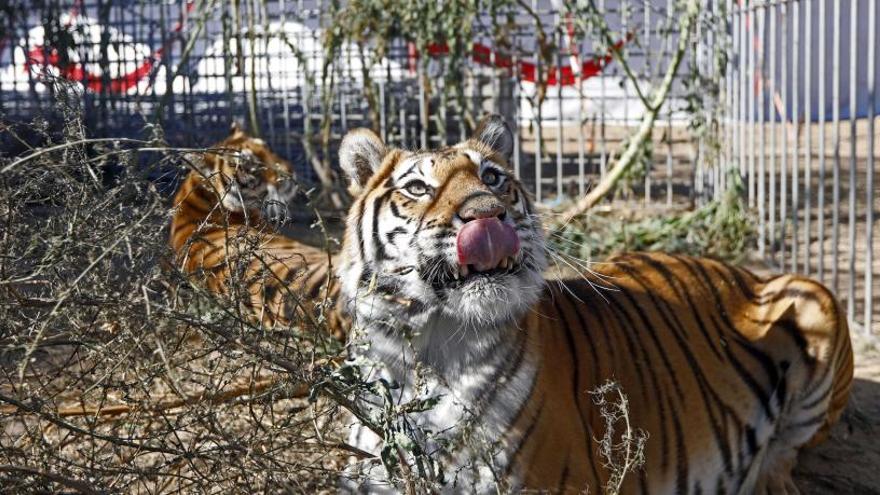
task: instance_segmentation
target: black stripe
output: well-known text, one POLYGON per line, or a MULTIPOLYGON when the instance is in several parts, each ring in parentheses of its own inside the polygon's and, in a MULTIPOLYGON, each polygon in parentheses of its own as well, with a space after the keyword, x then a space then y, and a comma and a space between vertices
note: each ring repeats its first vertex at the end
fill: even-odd
MULTIPOLYGON (((809 402, 804 404, 800 404, 799 408, 800 407, 803 409, 811 409, 817 406, 821 403, 828 398, 833 388, 832 384, 829 384, 821 394, 817 397, 809 402)), ((811 390, 807 395, 808 396, 812 394, 811 390)))
MULTIPOLYGON (((771 421, 775 421, 776 415, 771 406, 770 399, 770 393, 759 382, 742 363, 739 359, 737 359, 729 349, 726 352, 731 363, 737 374, 743 382, 752 392, 759 401, 765 413, 771 421)), ((771 385, 774 389, 779 383, 778 375, 775 371, 775 363, 773 369, 777 377, 775 381, 771 380, 771 385)), ((722 323, 712 314, 711 319, 716 326, 723 327, 722 323)), ((743 349, 748 350, 750 346, 742 345, 743 349)))
POLYGON ((722 279, 727 280, 732 279, 735 283, 736 286, 746 299, 751 300, 755 299, 756 295, 749 284, 743 279, 743 273, 749 273, 746 271, 732 266, 726 263, 722 263, 713 264, 712 268, 722 279), (720 272, 719 266, 723 267, 727 273, 725 274, 720 272))
MULTIPOLYGON (((608 362, 616 362, 616 356, 615 351, 617 347, 609 334, 610 325, 602 311, 598 309, 605 304, 604 298, 601 302, 597 299, 598 293, 588 284, 581 283, 576 286, 572 283, 565 286, 571 289, 577 287, 578 291, 578 297, 584 301, 590 307, 595 309, 591 313, 598 321, 598 327, 601 331, 607 344, 603 350, 603 354, 607 352, 608 362)), ((601 372, 597 362, 596 372, 593 379, 597 383, 602 383, 605 377, 599 376, 601 372)), ((583 324, 584 334, 592 344, 592 332, 583 324)), ((582 318, 582 311, 576 311, 578 318, 582 318)), ((595 352, 595 346, 591 345, 591 349, 595 352)))
POLYGON ((647 495, 650 493, 648 489, 647 476, 647 469, 639 469, 639 477, 640 493, 643 495, 647 495))
POLYGON ((698 327, 709 347, 719 360, 723 362, 724 358, 715 341, 710 335, 708 331, 701 315, 691 298, 687 290, 688 284, 681 280, 667 267, 653 258, 642 254, 634 254, 637 258, 649 265, 661 276, 669 287, 673 287, 679 299, 688 304, 695 319, 698 327), (685 290, 679 290, 678 282, 685 290))
MULTIPOLYGON (((589 308, 595 307, 596 301, 591 299, 594 295, 591 290, 590 297, 581 297, 581 292, 582 286, 576 287, 578 294, 574 295, 566 291, 570 305, 574 308, 573 311, 580 329, 582 337, 586 337, 585 341, 591 355, 592 379, 595 383, 600 383, 600 358, 593 342, 589 337, 591 332, 584 317, 583 311, 578 310, 579 303, 585 305, 589 308)), ((568 289, 575 289, 572 286, 568 289)))
POLYGON ((268 304, 273 301, 275 297, 279 292, 279 286, 274 283, 263 283, 262 286, 262 297, 264 304, 268 304))
POLYGON ((360 280, 359 280, 361 284, 367 284, 371 283, 373 273, 371 269, 367 266, 365 266, 362 271, 360 275, 360 280))
MULTIPOLYGON (((220 199, 215 195, 201 194, 195 194, 195 191, 194 191, 186 195, 185 199, 175 206, 180 210, 185 211, 193 211, 201 215, 204 215, 209 213, 216 209, 220 199), (206 206, 201 206, 203 202, 206 206)), ((189 223, 200 223, 204 218, 194 218, 189 223)))
MULTIPOLYGON (((411 167, 398 178, 398 180, 401 180, 415 171, 416 167, 419 165, 420 161, 421 160, 417 160, 411 167)), ((389 176, 389 180, 391 179, 389 176)))
POLYGON ((788 379, 787 372, 790 366, 788 361, 782 360, 779 365, 779 368, 781 372, 776 388, 777 405, 782 411, 788 392, 788 379))
POLYGON ((553 298, 553 304, 561 320, 567 344, 567 348, 569 356, 572 362, 571 381, 573 389, 573 393, 575 398, 580 394, 579 385, 580 378, 578 371, 580 368, 580 363, 576 351, 576 345, 571 330, 571 325, 562 308, 559 303, 559 298, 553 298))
POLYGON ((559 483, 558 482, 556 493, 564 493, 567 487, 567 483, 569 475, 569 466, 571 455, 570 449, 566 457, 565 463, 561 477, 559 483))
POLYGON ((755 299, 755 302, 760 305, 764 305, 777 302, 784 298, 798 298, 808 300, 812 302, 821 303, 822 302, 819 296, 813 292, 791 287, 785 287, 785 288, 777 291, 763 294, 755 299))
POLYGON ((356 202, 356 208, 355 216, 356 220, 355 225, 355 234, 359 248, 360 257, 365 258, 365 243, 363 233, 363 219, 365 212, 366 199, 356 202))
MULTIPOLYGON (((778 320, 764 322, 779 328, 785 332, 795 343, 799 349, 806 363, 812 366, 816 365, 816 358, 810 355, 807 351, 808 344, 796 322, 789 319, 783 320, 778 318, 778 320)), ((798 289, 787 288, 772 294, 771 300, 774 302, 780 300, 785 295, 792 294, 800 298, 809 299, 819 304, 819 297, 812 292, 805 291, 798 289)), ((824 379, 831 367, 828 367, 820 378, 816 380, 821 383, 824 379)))
MULTIPOLYGON (((845 364, 844 357, 848 349, 851 349, 848 335, 839 331, 839 320, 840 316, 837 312, 837 305, 834 304, 835 311, 834 320, 837 325, 832 331, 835 335, 836 339, 831 342, 836 348, 834 354, 827 364, 826 368, 820 377, 812 377, 814 382, 818 383, 822 383, 829 374, 833 373, 831 387, 835 387, 841 390, 847 390, 839 383, 835 383, 838 378, 838 375, 842 370, 841 366, 845 364), (841 342, 841 338, 846 339, 841 342)), ((852 381, 852 372, 848 378, 852 381)))
POLYGON ((687 493, 687 488, 689 476, 689 461, 687 453, 687 447, 684 441, 683 435, 683 431, 679 415, 673 414, 671 418, 673 423, 675 439, 677 446, 677 460, 676 483, 677 493, 687 493))
POLYGON ((395 241, 395 237, 402 234, 404 234, 408 231, 402 227, 396 227, 385 234, 388 242, 390 244, 396 245, 395 241))
POLYGON ((477 413, 475 413, 475 417, 479 418, 486 412, 494 401, 501 388, 500 383, 509 383, 520 368, 525 358, 527 331, 517 331, 519 337, 517 340, 518 345, 515 357, 511 363, 510 367, 499 366, 495 371, 487 382, 488 386, 482 390, 475 403, 479 408, 477 413))
MULTIPOLYGON (((644 326, 649 332, 649 334, 657 349, 668 375, 671 380, 676 393, 680 401, 684 401, 684 394, 679 381, 676 376, 675 370, 669 361, 668 352, 663 346, 661 341, 658 337, 657 332, 640 303, 629 291, 624 290, 620 292, 626 296, 630 304, 640 318, 644 326)), ((665 316, 659 306, 660 303, 645 281, 640 277, 636 271, 626 264, 623 263, 618 266, 643 287, 645 295, 648 295, 658 314, 665 316)), ((668 321, 665 321, 667 327, 671 327, 668 321)))
POLYGON ((513 450, 508 450, 509 454, 507 460, 507 465, 505 466, 504 477, 505 479, 509 478, 514 464, 528 438, 530 437, 538 423, 545 403, 543 395, 539 401, 540 406, 535 414, 532 418, 529 425, 518 440, 513 450))
MULTIPOLYGON (((607 303, 604 307, 609 308, 609 313, 616 321, 618 331, 622 334, 629 353, 632 359, 631 362, 635 367, 641 383, 647 383, 645 372, 641 364, 642 361, 636 357, 636 345, 629 330, 633 329, 634 325, 624 312, 627 322, 624 322, 624 318, 621 315, 622 310, 618 301, 613 297, 610 291, 605 299, 607 303)), ((646 362, 649 369, 653 367, 647 354, 643 348, 639 347, 646 362)), ((641 387, 642 399, 647 403, 648 400, 646 387, 641 387)), ((655 381, 656 378, 650 375, 655 381)), ((657 384, 655 382, 655 389, 657 384)))
POLYGON ((805 420, 790 424, 789 427, 800 428, 805 428, 814 426, 821 423, 825 420, 827 415, 827 411, 823 410, 818 414, 805 420))
MULTIPOLYGON (((760 364, 767 375, 769 383, 776 384, 779 380, 778 370, 774 361, 771 356, 756 348, 748 341, 743 338, 741 334, 738 334, 738 338, 733 339, 733 343, 737 345, 760 364)), ((727 350, 727 355, 732 356, 731 351, 727 350)))
POLYGON ((406 309, 407 314, 411 316, 415 316, 425 312, 430 309, 433 309, 433 306, 429 307, 426 303, 420 300, 416 299, 409 299, 410 302, 408 307, 406 309))
POLYGON ((746 445, 750 456, 754 456, 758 451, 758 447, 755 428, 748 424, 745 429, 746 435, 746 445))
POLYGON ((373 201, 372 224, 372 239, 375 245, 373 246, 375 259, 377 262, 388 259, 388 257, 381 239, 379 231, 379 218, 382 205, 390 196, 393 192, 393 190, 387 190, 386 192, 379 196, 373 201))
POLYGON ((840 316, 835 310, 834 320, 838 327, 830 331, 834 332, 837 339, 831 343, 836 347, 835 353, 831 361, 833 363, 838 364, 843 364, 841 361, 844 357, 847 351, 851 352, 851 346, 848 333, 843 332, 839 330, 840 316))
POLYGON ((395 296, 399 294, 399 290, 398 287, 382 282, 377 282, 376 286, 374 287, 374 291, 377 293, 383 294, 391 296, 395 296))
POLYGON ((392 199, 389 203, 390 211, 392 215, 400 219, 410 221, 411 218, 404 216, 400 211, 398 206, 396 202, 392 199))
POLYGON ((324 287, 327 273, 323 270, 324 266, 319 266, 319 270, 317 270, 304 279, 304 283, 308 284, 315 275, 320 275, 320 279, 312 283, 310 287, 308 286, 304 287, 308 289, 308 292, 306 298, 310 300, 315 299, 319 296, 321 289, 324 287))
MULTIPOLYGON (((708 384, 704 373, 692 350, 687 344, 688 338, 687 332, 676 314, 665 300, 656 298, 644 280, 634 271, 630 271, 630 276, 643 287, 645 291, 651 298, 666 326, 672 330, 671 334, 675 339, 690 368, 692 374, 698 382, 698 389, 709 417, 710 423, 715 440, 721 454, 726 470, 732 474, 731 457, 733 453, 723 447, 727 444, 727 427, 722 432, 722 426, 715 414, 707 392, 708 384)), ((673 289, 677 291, 678 287, 670 284, 673 289)), ((679 389, 679 396, 683 398, 683 394, 679 389)), ((730 408, 722 404, 721 409, 730 408)))
MULTIPOLYGON (((741 436, 742 421, 728 404, 721 398, 710 384, 703 373, 695 373, 695 377, 698 381, 699 389, 713 425, 713 431, 716 435, 716 440, 721 450, 727 473, 733 475, 732 459, 736 445, 728 441, 729 431, 728 424, 723 419, 720 425, 723 431, 719 433, 719 424, 712 407, 711 398, 724 416, 732 418, 737 432, 741 436), (727 445, 726 450, 720 447, 727 445)), ((699 326, 704 328, 704 324, 687 290, 688 285, 670 272, 667 268, 650 257, 642 255, 637 255, 659 272, 666 282, 668 287, 672 288, 680 300, 688 303, 699 326)), ((700 369, 698 362, 693 356, 689 356, 695 371, 700 369)), ((682 326, 676 314, 672 312, 673 318, 682 326)), ((730 354, 726 348, 726 354, 730 354)))
MULTIPOLYGON (((540 372, 540 368, 534 373, 532 382, 529 387, 529 391, 526 395, 526 399, 522 401, 519 407, 509 423, 509 427, 513 427, 518 422, 528 405, 533 401, 535 390, 536 390, 540 372)), ((510 469, 509 463, 507 469, 510 469)), ((543 396, 541 400, 543 401, 543 396)), ((508 457, 509 461, 510 457, 508 457)))
MULTIPOLYGON (((581 406, 581 397, 586 398, 587 394, 582 390, 580 382, 580 363, 577 354, 577 348, 571 326, 560 304, 560 298, 553 298, 553 303, 562 320, 573 366, 572 377, 573 396, 583 430, 585 442, 585 447, 590 458, 590 465, 596 481, 601 479, 599 475, 591 446, 593 432, 589 420, 589 415, 585 413, 581 406)), ((594 373, 593 377, 594 383, 597 379, 598 371, 597 362, 598 358, 592 345, 588 343, 593 359, 594 373)), ((586 328, 584 321, 574 302, 569 299, 569 303, 575 307, 574 311, 583 333, 586 328)), ((588 412, 593 410, 589 407, 588 412)))
MULTIPOLYGON (((750 350, 762 356, 761 361, 769 375, 776 374, 776 367, 771 358, 753 347, 741 341, 742 335, 731 322, 727 313, 721 297, 708 275, 700 263, 692 258, 681 257, 676 255, 672 255, 699 280, 712 295, 722 323, 727 327, 736 338, 734 340, 741 344, 745 350, 750 350)), ((757 380, 732 353, 729 347, 725 347, 726 354, 737 373, 759 400, 766 415, 774 422, 776 417, 770 405, 769 395, 767 390, 761 387, 757 380)), ((709 316, 718 327, 723 327, 716 319, 714 314, 709 316)), ((779 382, 771 378, 771 383, 775 385, 779 382)))
MULTIPOLYGON (((626 297, 629 303, 641 321, 643 327, 648 333, 655 346, 666 371, 665 375, 671 379, 675 392, 682 404, 684 400, 684 395, 674 369, 668 359, 667 351, 662 345, 653 326, 641 306, 639 301, 627 290, 621 290, 619 293, 626 297)), ((651 377, 654 381, 654 393, 658 395, 657 403, 662 427, 661 431, 663 448, 661 460, 661 465, 664 470, 668 465, 666 442, 666 409, 673 411, 672 398, 663 393, 663 389, 657 386, 657 382, 652 373, 651 377), (666 403, 666 407, 661 404, 666 403)), ((677 472, 679 476, 677 483, 681 492, 682 487, 681 472, 687 474, 687 470, 681 466, 687 463, 687 459, 681 453, 686 451, 680 440, 680 434, 681 426, 677 415, 673 413, 670 417, 676 435, 675 439, 678 446, 676 460, 678 467, 677 472)), ((624 263, 618 266, 632 277, 636 278, 635 272, 624 263)), ((649 295, 653 298, 653 294, 647 291, 649 295)))
POLYGON ((649 370, 655 369, 650 356, 645 348, 641 339, 631 333, 637 332, 638 328, 621 302, 617 300, 616 296, 627 289, 621 287, 619 291, 607 293, 608 306, 615 310, 610 313, 617 321, 618 327, 625 338, 632 357, 631 361, 635 366, 640 376, 641 387, 639 387, 644 404, 656 404, 661 426, 661 438, 660 443, 663 448, 661 456, 661 466, 668 466, 668 450, 667 411, 665 398, 656 373, 651 372, 647 375, 652 386, 648 387, 648 381, 643 374, 639 358, 635 351, 636 346, 649 370), (648 397, 649 389, 660 396, 652 398, 648 397))
POLYGON ((726 485, 724 481, 723 477, 719 476, 716 483, 715 493, 718 494, 729 493, 726 489, 726 485))

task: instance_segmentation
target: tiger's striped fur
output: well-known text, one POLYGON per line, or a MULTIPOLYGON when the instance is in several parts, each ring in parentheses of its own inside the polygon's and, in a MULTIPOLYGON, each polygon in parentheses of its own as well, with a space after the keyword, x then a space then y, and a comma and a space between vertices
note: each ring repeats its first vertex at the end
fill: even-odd
POLYGON ((293 240, 278 233, 266 219, 264 209, 271 216, 281 216, 286 207, 286 196, 293 194, 290 164, 271 151, 262 141, 233 126, 231 135, 208 152, 193 158, 196 166, 189 172, 175 195, 170 235, 170 245, 180 268, 186 273, 196 276, 210 292, 235 296, 255 319, 264 326, 289 325, 314 316, 316 302, 331 301, 332 305, 320 309, 326 312, 329 330, 340 338, 347 324, 335 304, 338 289, 332 270, 335 258, 324 251, 293 240), (230 290, 245 287, 246 293, 230 295, 230 290))
MULTIPOLYGON (((447 491, 495 491, 497 487, 563 492, 602 491, 611 476, 596 443, 606 427, 588 392, 613 379, 629 399, 630 424, 648 433, 644 467, 624 478, 620 493, 796 493, 790 474, 799 449, 822 440, 845 406, 854 371, 846 318, 831 293, 813 280, 789 275, 762 279, 745 270, 718 261, 674 255, 636 253, 615 257, 581 278, 544 282, 546 248, 539 223, 526 193, 506 167, 512 144, 510 132, 498 116, 485 120, 474 139, 432 153, 389 149, 371 132, 360 130, 345 137, 340 154, 356 197, 349 215, 339 273, 345 298, 366 357, 379 365, 364 372, 400 383, 394 401, 433 397, 439 402, 433 409, 415 414, 414 422, 426 431, 427 448, 439 448, 438 437, 453 444, 445 452, 447 491), (458 265, 457 234, 469 220, 464 211, 490 211, 519 235, 519 251, 515 257, 484 273, 458 265)), ((378 453, 383 441, 370 430, 355 428, 350 441, 361 449, 378 453)), ((395 489, 376 479, 368 490, 395 489)))

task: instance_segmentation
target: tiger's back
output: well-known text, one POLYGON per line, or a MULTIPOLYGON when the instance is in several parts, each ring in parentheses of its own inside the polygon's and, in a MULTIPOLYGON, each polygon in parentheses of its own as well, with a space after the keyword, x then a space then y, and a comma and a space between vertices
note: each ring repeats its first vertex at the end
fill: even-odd
POLYGON ((591 278, 551 282, 546 295, 526 320, 542 358, 532 394, 508 432, 516 468, 524 473, 523 486, 574 490, 607 485, 611 474, 596 442, 608 426, 588 393, 612 379, 629 400, 629 426, 647 432, 644 467, 626 476, 623 493, 794 493, 790 474, 799 448, 822 440, 845 406, 853 374, 852 353, 844 315, 828 290, 812 280, 788 275, 762 280, 745 270, 712 260, 669 255, 635 253, 612 258, 591 278))

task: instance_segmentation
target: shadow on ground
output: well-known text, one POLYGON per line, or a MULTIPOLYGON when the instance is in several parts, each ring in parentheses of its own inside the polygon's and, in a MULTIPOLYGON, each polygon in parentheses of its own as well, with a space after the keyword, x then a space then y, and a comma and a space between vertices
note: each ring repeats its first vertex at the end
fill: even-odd
POLYGON ((833 428, 831 437, 823 444, 801 453, 795 475, 798 486, 804 494, 880 494, 880 353, 874 347, 856 344, 856 376, 849 404, 839 423, 833 428))

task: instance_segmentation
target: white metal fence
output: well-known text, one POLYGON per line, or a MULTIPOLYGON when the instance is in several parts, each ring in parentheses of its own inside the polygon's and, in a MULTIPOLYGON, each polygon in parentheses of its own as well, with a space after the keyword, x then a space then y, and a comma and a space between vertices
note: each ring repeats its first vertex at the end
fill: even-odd
POLYGON ((758 249, 781 270, 805 273, 829 284, 845 302, 849 319, 869 329, 880 330, 878 316, 877 245, 874 238, 875 209, 879 206, 875 182, 878 100, 876 95, 878 43, 877 34, 877 0, 816 0, 812 1, 739 1, 731 6, 730 70, 724 82, 728 118, 724 133, 724 154, 747 180, 748 202, 755 209, 759 230, 758 249))

